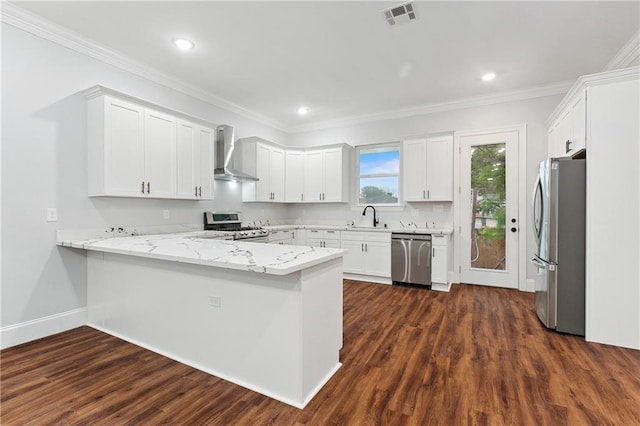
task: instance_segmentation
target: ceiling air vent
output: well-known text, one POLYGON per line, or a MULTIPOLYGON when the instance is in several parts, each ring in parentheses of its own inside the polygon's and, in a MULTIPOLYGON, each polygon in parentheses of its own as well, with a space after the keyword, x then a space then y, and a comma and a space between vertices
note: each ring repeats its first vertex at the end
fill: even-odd
POLYGON ((416 19, 416 15, 412 1, 398 6, 393 7, 383 10, 384 17, 389 26, 395 26, 395 25, 411 21, 416 19))

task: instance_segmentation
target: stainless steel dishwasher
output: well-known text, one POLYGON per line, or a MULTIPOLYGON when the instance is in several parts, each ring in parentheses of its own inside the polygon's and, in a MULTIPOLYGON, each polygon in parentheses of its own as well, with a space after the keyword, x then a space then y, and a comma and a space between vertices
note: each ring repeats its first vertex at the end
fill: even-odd
POLYGON ((431 285, 431 235, 404 233, 392 233, 391 238, 391 273, 393 283, 403 283, 425 285, 431 285))

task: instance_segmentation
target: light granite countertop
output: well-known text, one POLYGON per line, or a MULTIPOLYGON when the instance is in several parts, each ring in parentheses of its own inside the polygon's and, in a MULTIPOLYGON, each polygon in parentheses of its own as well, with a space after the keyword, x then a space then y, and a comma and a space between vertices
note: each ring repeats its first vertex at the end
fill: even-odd
POLYGON ((286 275, 344 256, 347 251, 340 249, 256 243, 228 240, 224 240, 225 234, 208 231, 196 231, 194 232, 118 237, 107 237, 75 241, 58 241, 58 245, 96 251, 204 265, 208 266, 278 275, 286 275))
POLYGON ((336 230, 345 231, 368 232, 408 233, 417 234, 452 235, 454 229, 448 228, 423 228, 407 227, 403 228, 365 227, 360 227, 333 225, 272 225, 270 226, 265 226, 265 228, 271 231, 275 231, 299 229, 322 230, 336 230))

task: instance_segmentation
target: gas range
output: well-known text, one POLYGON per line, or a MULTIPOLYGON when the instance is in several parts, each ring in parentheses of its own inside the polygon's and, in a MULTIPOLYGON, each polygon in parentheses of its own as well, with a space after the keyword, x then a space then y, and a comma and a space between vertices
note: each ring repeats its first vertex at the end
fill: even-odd
POLYGON ((269 230, 259 227, 243 227, 241 221, 239 212, 204 212, 204 230, 211 230, 221 232, 225 232, 232 236, 234 240, 252 240, 265 239, 269 234, 269 230))

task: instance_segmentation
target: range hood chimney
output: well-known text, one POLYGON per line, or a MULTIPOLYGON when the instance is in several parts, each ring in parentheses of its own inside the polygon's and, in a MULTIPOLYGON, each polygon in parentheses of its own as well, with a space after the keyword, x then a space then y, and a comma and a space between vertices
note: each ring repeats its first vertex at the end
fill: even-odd
POLYGON ((233 127, 226 125, 219 125, 216 130, 216 153, 215 162, 214 179, 230 181, 258 181, 258 178, 236 170, 230 167, 235 142, 234 135, 234 131, 233 127))

